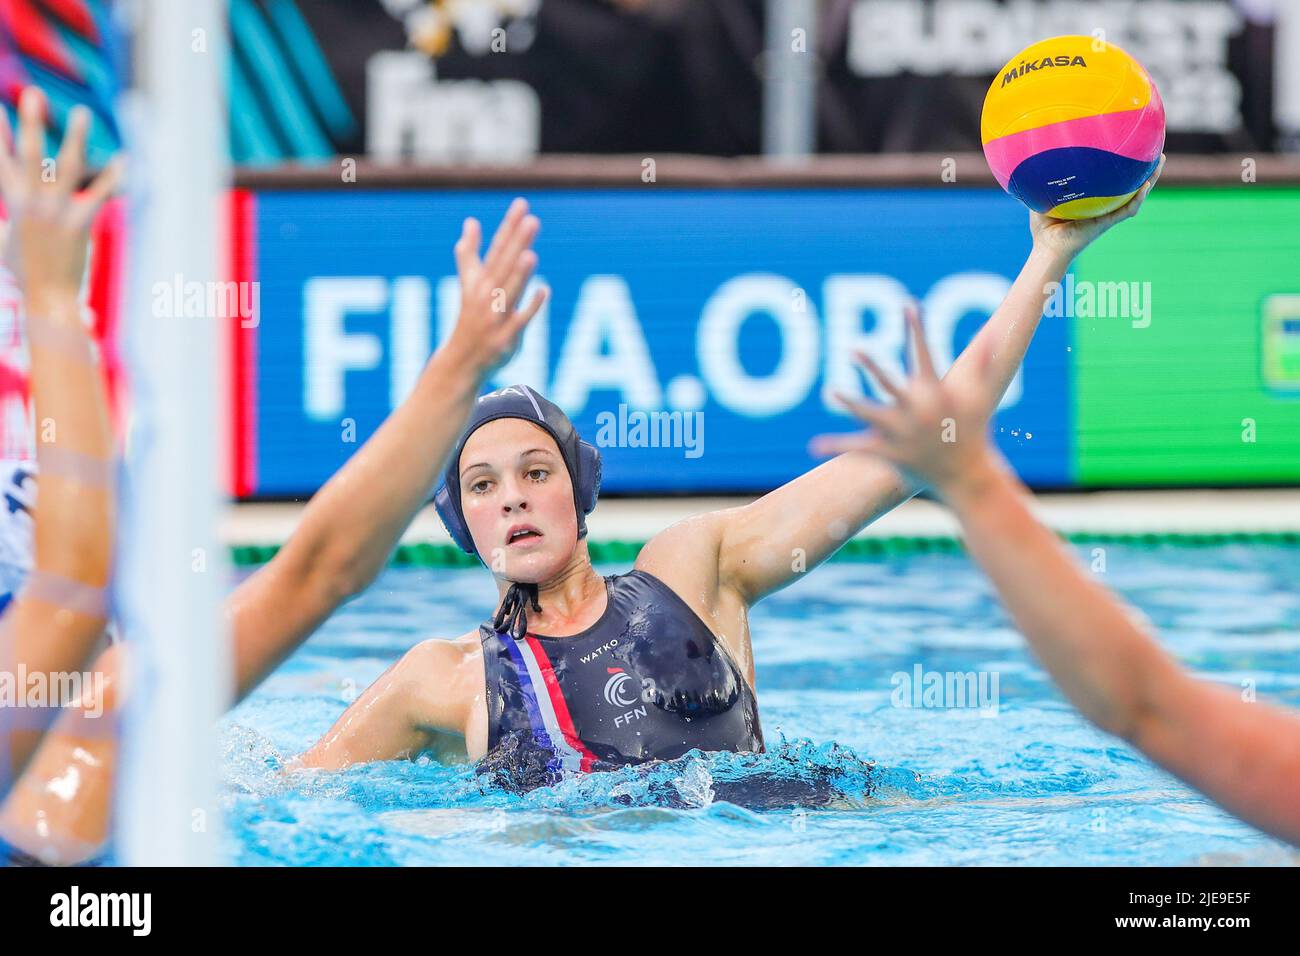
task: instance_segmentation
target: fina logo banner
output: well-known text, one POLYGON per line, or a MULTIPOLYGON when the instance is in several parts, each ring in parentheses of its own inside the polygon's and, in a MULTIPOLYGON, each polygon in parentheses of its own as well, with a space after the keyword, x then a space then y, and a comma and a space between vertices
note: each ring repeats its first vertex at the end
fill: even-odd
MULTIPOLYGON (((857 427, 830 398, 830 389, 868 395, 851 353, 862 348, 893 373, 903 375, 904 306, 912 296, 921 301, 936 362, 947 365, 1003 299, 1030 246, 1024 210, 997 190, 953 190, 543 191, 530 198, 544 226, 537 244, 541 275, 554 291, 547 308, 530 326, 516 357, 490 385, 529 384, 562 406, 605 457, 604 488, 614 491, 763 491, 815 467, 806 443, 816 433, 857 427)), ((410 392, 431 352, 455 326, 459 294, 450 250, 465 216, 474 214, 491 230, 512 198, 510 192, 263 194, 257 198, 256 244, 263 305, 247 402, 254 402, 253 494, 271 496, 310 494, 337 469, 410 392)), ((1011 385, 994 426, 1000 445, 1024 478, 1040 486, 1070 483, 1070 320, 1044 319, 1022 372, 1011 385)))

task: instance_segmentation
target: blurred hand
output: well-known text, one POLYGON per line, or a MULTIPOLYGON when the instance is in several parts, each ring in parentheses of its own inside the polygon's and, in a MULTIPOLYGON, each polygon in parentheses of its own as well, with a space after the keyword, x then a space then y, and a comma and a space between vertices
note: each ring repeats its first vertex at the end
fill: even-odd
POLYGON ((539 219, 529 214, 527 202, 520 197, 512 203, 496 232, 485 257, 480 259, 481 227, 475 218, 466 219, 455 252, 461 290, 461 303, 458 321, 447 346, 480 375, 487 377, 511 359, 517 350, 523 330, 547 298, 547 289, 538 289, 524 308, 518 308, 520 298, 538 263, 538 257, 531 247, 540 227, 539 219))
POLYGON ((1089 244, 1117 223, 1137 215, 1145 199, 1159 179, 1165 164, 1165 157, 1163 153, 1155 171, 1126 204, 1108 214, 1094 219, 1076 220, 1060 220, 1035 212, 1030 212, 1030 228, 1035 246, 1049 250, 1073 259, 1089 244))
POLYGON ((86 171, 85 147, 91 119, 90 111, 80 106, 71 111, 63 143, 51 166, 46 164, 44 119, 46 98, 34 87, 24 90, 20 99, 16 152, 7 119, 0 110, 0 188, 10 219, 9 260, 26 298, 28 312, 53 319, 54 313, 69 311, 50 308, 80 296, 91 226, 99 209, 118 186, 123 166, 117 159, 101 172, 84 193, 77 196, 77 187, 86 171))
MULTIPOLYGON (((943 494, 965 478, 984 474, 997 459, 987 437, 988 409, 995 405, 979 396, 957 391, 937 376, 927 347, 918 310, 913 304, 905 311, 913 358, 911 375, 905 386, 897 386, 869 356, 860 352, 854 356, 895 404, 891 406, 853 399, 837 392, 836 396, 856 417, 873 428, 866 433, 817 436, 810 445, 810 452, 821 457, 854 451, 883 457, 943 494)), ((986 347, 975 357, 983 379, 992 354, 986 347)))

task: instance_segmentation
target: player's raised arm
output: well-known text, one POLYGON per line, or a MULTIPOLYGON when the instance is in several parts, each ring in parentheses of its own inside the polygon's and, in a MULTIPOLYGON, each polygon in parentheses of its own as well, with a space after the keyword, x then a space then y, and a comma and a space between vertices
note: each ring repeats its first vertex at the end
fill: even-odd
MULTIPOLYGON (((51 164, 45 154, 45 98, 32 87, 21 95, 16 143, 0 110, 0 188, 9 216, 8 254, 23 296, 36 428, 36 455, 41 488, 35 510, 33 571, 0 623, 0 672, 50 675, 50 686, 62 686, 56 675, 82 671, 103 631, 107 616, 107 594, 114 543, 113 438, 96 351, 82 317, 81 291, 92 219, 116 186, 120 168, 116 163, 100 174, 83 195, 76 191, 85 173, 85 150, 91 115, 83 108, 72 110, 61 149, 51 164)), ((23 767, 58 707, 0 708, 0 795, 23 767)))
MULTIPOLYGON (((914 495, 922 486, 901 474, 889 461, 876 457, 847 454, 828 461, 748 505, 718 514, 719 579, 750 604, 788 584, 801 574, 792 570, 791 556, 797 548, 804 558, 798 566, 808 571, 832 555, 851 536, 914 495)), ((1112 226, 1137 214, 1163 168, 1164 161, 1128 205, 1097 219, 1065 222, 1030 212, 1032 250, 1007 296, 944 376, 945 383, 991 415, 1019 368, 1040 321, 1046 302, 1079 252, 1112 226)))
POLYGON ((525 326, 539 309, 547 294, 540 288, 522 308, 519 300, 538 263, 531 247, 541 225, 522 199, 514 200, 484 257, 480 255, 481 228, 476 220, 467 219, 454 250, 461 288, 461 309, 453 335, 428 361, 412 393, 310 501, 297 528, 273 560, 242 584, 227 600, 234 643, 236 698, 244 696, 343 602, 366 588, 382 570, 405 528, 428 500, 475 399, 489 377, 514 354, 525 326))

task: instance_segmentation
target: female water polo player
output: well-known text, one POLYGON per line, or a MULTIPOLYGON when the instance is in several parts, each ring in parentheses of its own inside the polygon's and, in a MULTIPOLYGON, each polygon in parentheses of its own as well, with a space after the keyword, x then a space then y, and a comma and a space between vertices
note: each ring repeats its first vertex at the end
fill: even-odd
POLYGON ((1157 763, 1244 820, 1294 844, 1300 844, 1300 713, 1244 700, 1235 691, 1196 680, 1163 651, 1134 612, 1078 567, 1057 537, 1035 519, 1027 506, 1028 493, 987 441, 987 406, 935 376, 916 312, 908 316, 915 359, 911 381, 901 388, 867 358, 862 361, 895 403, 891 408, 847 399, 850 408, 873 429, 861 435, 822 436, 813 443, 819 453, 879 456, 926 482, 947 502, 961 523, 966 549, 993 582, 1016 624, 1057 683, 1085 717, 1104 730, 1127 741, 1157 763), (955 423, 955 441, 942 441, 945 419, 955 423))
POLYGON ((33 753, 56 710, 61 687, 71 688, 106 630, 106 594, 113 546, 112 437, 106 400, 92 343, 82 318, 80 293, 93 215, 116 187, 120 167, 110 165, 81 196, 75 192, 83 176, 90 114, 84 108, 71 111, 64 141, 52 167, 45 166, 44 97, 33 88, 21 96, 15 155, 7 119, 0 110, 0 190, 9 219, 6 236, 1 236, 26 311, 25 329, 30 352, 30 386, 37 428, 36 463, 41 475, 40 507, 35 507, 34 468, 30 463, 10 462, 0 465, 6 507, 0 510, 0 762, 0 797, 6 793, 33 753))
MULTIPOLYGON (((665 530, 646 543, 629 574, 603 577, 592 568, 584 535, 599 488, 599 454, 578 437, 562 411, 523 385, 484 395, 450 461, 435 501, 453 539, 489 567, 501 601, 493 621, 451 640, 433 639, 416 646, 370 687, 299 761, 305 767, 336 768, 436 749, 510 769, 516 782, 543 783, 558 773, 675 757, 691 750, 762 750, 748 622, 749 607, 798 576, 792 556, 801 552, 811 568, 835 553, 847 537, 914 494, 917 487, 886 462, 856 454, 842 455, 746 506, 695 516, 665 530)), ((1158 170, 1129 205, 1104 218, 1066 223, 1031 214, 1032 252, 1008 295, 944 379, 952 392, 989 415, 1020 365, 1051 291, 1080 250, 1113 224, 1137 213, 1159 174, 1158 170)))

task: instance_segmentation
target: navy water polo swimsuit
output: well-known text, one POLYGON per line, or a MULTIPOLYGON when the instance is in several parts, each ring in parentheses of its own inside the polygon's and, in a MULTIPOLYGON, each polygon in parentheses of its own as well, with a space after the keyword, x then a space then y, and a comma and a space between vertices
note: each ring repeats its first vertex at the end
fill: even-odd
MULTIPOLYGON (((536 584, 512 583, 492 622, 480 628, 488 713, 488 751, 477 768, 497 786, 521 792, 558 783, 565 772, 601 771, 677 758, 691 751, 761 754, 765 748, 754 695, 738 667, 699 616, 662 581, 643 571, 605 577, 608 604, 598 622, 579 634, 561 638, 528 632, 527 610, 540 611, 536 584)), ((581 440, 565 412, 527 385, 519 383, 479 397, 433 499, 451 539, 482 562, 464 515, 459 486, 459 462, 468 437, 485 424, 504 417, 528 421, 549 434, 560 452, 573 485, 578 541, 587 536, 586 517, 595 507, 603 474, 599 448, 581 440)), ((778 754, 769 766, 734 766, 711 778, 711 797, 758 809, 825 805, 838 797, 831 771, 822 772, 778 754)), ((690 799, 657 789, 653 802, 670 806, 697 805, 690 799)), ((769 758, 745 758, 736 762, 760 764, 769 758)))
POLYGON ((604 578, 609 602, 600 619, 587 630, 569 637, 549 637, 502 625, 502 618, 479 629, 485 667, 488 716, 488 754, 480 768, 487 771, 509 765, 516 785, 527 787, 553 782, 565 771, 591 771, 678 757, 692 750, 761 752, 764 748, 756 700, 739 668, 697 614, 661 580, 641 570, 604 578))

